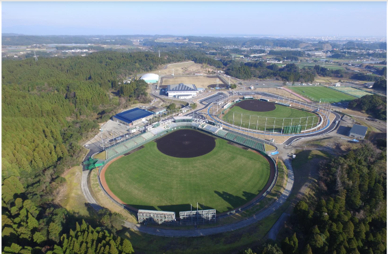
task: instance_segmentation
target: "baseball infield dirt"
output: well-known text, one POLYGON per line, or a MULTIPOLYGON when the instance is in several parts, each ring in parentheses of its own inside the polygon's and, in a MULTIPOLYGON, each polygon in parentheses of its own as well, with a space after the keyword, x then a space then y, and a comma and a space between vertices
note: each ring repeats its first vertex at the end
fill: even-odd
POLYGON ((184 129, 176 131, 157 140, 157 147, 161 153, 174 157, 183 158, 189 158, 196 157, 204 155, 208 153, 214 149, 216 144, 214 138, 208 135, 192 130, 184 129))
POLYGON ((264 112, 271 111, 276 109, 275 104, 276 103, 263 101, 257 100, 244 100, 234 105, 242 108, 246 110, 260 112, 264 112))

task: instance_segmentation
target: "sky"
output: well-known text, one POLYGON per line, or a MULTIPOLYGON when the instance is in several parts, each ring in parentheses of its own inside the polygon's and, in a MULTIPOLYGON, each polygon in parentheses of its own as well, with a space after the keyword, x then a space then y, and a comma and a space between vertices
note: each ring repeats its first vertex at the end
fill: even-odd
POLYGON ((387 29, 387 2, 2 2, 2 33, 14 33, 30 35, 174 35, 182 36, 187 35, 216 36, 295 36, 308 37, 312 36, 363 37, 386 37, 387 29))

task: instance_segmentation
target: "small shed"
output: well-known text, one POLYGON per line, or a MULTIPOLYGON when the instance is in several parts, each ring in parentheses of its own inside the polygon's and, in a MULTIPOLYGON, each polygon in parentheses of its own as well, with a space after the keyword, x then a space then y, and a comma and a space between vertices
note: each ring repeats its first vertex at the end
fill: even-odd
POLYGON ((367 131, 367 127, 365 126, 354 124, 349 133, 349 137, 352 137, 358 139, 364 139, 367 131))

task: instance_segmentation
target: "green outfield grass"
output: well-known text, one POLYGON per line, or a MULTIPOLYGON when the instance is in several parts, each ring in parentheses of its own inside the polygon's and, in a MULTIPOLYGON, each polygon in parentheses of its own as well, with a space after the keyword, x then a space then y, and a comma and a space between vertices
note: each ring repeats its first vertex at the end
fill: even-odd
POLYGON ((350 95, 325 87, 320 86, 318 87, 291 87, 292 90, 301 95, 307 98, 311 99, 315 101, 320 101, 325 102, 334 103, 332 102, 348 101, 356 99, 356 98, 350 95))
POLYGON ((278 105, 276 105, 276 109, 271 111, 265 112, 259 112, 246 110, 236 106, 230 109, 225 115, 222 119, 227 122, 242 127, 256 130, 267 131, 281 132, 283 126, 297 125, 301 125, 301 130, 309 129, 317 125, 319 121, 319 117, 314 113, 289 107, 278 105))
POLYGON ((197 201, 202 209, 215 208, 219 213, 231 210, 246 203, 257 195, 267 183, 270 173, 270 165, 264 157, 253 152, 245 150, 229 144, 224 139, 217 139, 215 149, 203 156, 191 158, 179 158, 167 156, 158 150, 155 142, 151 142, 145 145, 143 149, 122 158, 112 163, 107 170, 105 175, 107 183, 112 192, 124 202, 137 208, 170 211, 179 211, 190 210, 190 203, 196 208, 197 201))

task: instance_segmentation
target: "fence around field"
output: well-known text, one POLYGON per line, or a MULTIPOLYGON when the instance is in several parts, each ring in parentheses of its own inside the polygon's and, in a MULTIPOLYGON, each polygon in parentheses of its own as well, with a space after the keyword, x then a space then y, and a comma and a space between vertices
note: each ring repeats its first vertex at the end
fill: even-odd
POLYGON ((320 120, 319 115, 305 117, 293 118, 288 118, 266 117, 239 113, 235 113, 227 118, 224 117, 223 120, 237 126, 254 130, 262 131, 267 132, 265 131, 283 133, 285 128, 292 126, 300 126, 299 132, 311 129, 319 124, 320 120))
MULTIPOLYGON (((270 185, 264 193, 259 197, 257 197, 241 207, 235 210, 223 213, 221 217, 226 217, 245 210, 256 204, 264 198, 273 189, 278 177, 278 172, 276 163, 272 157, 268 156, 265 152, 265 143, 272 144, 266 141, 230 130, 224 130, 215 126, 206 124, 205 122, 200 121, 173 123, 166 124, 166 126, 159 126, 149 132, 144 133, 111 147, 106 151, 107 157, 105 161, 105 165, 112 160, 133 150, 147 143, 163 136, 172 131, 180 129, 188 129, 186 128, 201 130, 224 139, 231 141, 256 150, 261 154, 269 159, 274 165, 275 170, 274 177, 270 185)), ((101 172, 104 166, 98 168, 98 180, 100 187, 107 196, 116 204, 132 213, 136 213, 136 210, 124 204, 122 204, 109 195, 102 185, 100 178, 101 172)))
POLYGON ((232 96, 227 98, 223 101, 216 104, 211 105, 208 110, 208 113, 211 118, 215 117, 218 124, 224 126, 246 131, 250 130, 254 133, 263 134, 269 134, 284 135, 304 133, 311 132, 320 129, 323 125, 324 127, 328 117, 327 110, 328 105, 323 104, 315 105, 274 96, 275 97, 269 97, 265 95, 253 95, 254 99, 267 99, 271 102, 282 105, 291 105, 292 107, 303 111, 314 112, 315 116, 309 116, 293 118, 268 117, 262 116, 239 113, 228 114, 228 110, 232 107, 225 108, 221 105, 232 105, 242 100, 240 97, 232 96), (219 117, 224 114, 223 118, 219 117))

